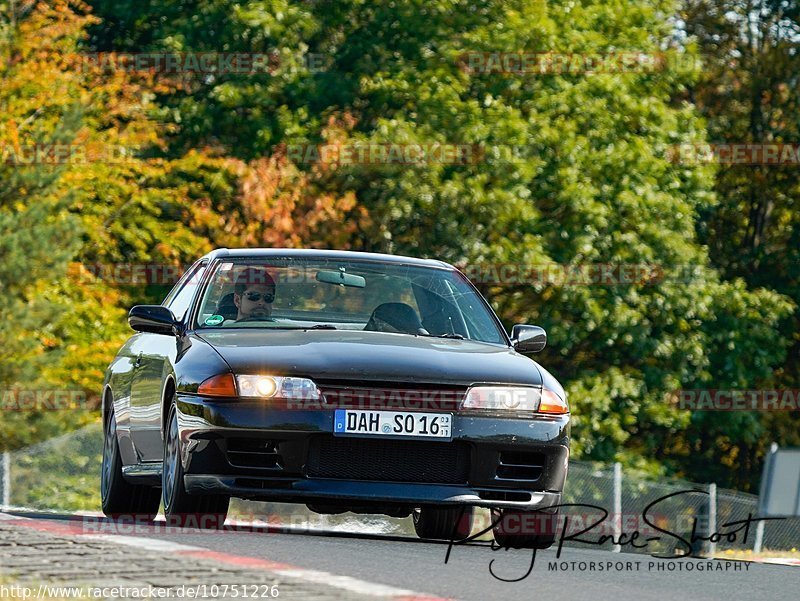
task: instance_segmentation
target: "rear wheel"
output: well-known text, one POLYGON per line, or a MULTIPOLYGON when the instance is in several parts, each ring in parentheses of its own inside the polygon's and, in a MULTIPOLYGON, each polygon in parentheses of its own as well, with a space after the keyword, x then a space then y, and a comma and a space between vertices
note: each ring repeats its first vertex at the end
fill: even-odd
POLYGON ((438 507, 431 506, 413 509, 412 515, 415 531, 420 538, 430 540, 454 540, 458 541, 466 539, 471 533, 473 522, 473 508, 465 506, 445 507, 438 507))
POLYGON ((556 538, 558 511, 550 513, 546 512, 528 511, 502 510, 492 509, 493 535, 496 543, 501 547, 509 548, 546 549, 553 545, 556 538))
POLYGON ((165 432, 164 457, 162 475, 162 484, 164 511, 168 524, 183 527, 190 527, 206 529, 217 529, 222 527, 227 516, 230 498, 225 495, 189 495, 184 488, 184 470, 181 460, 180 443, 176 408, 174 403, 170 410, 165 432))
POLYGON ((108 416, 104 425, 104 441, 101 474, 101 506, 105 515, 116 519, 123 518, 135 521, 152 521, 158 512, 159 504, 161 495, 159 489, 149 486, 132 484, 125 480, 122 471, 122 463, 117 435, 117 429, 116 420, 112 406, 108 412, 108 416))

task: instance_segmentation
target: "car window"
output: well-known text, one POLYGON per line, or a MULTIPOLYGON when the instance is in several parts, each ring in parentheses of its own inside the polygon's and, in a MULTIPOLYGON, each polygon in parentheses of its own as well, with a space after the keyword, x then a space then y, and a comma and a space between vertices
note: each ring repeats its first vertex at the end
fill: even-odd
POLYGON ((481 301, 476 292, 470 288, 465 291, 454 291, 454 299, 459 308, 461 314, 465 319, 465 326, 469 333, 469 337, 473 337, 479 339, 484 339, 492 336, 492 334, 496 329, 496 325, 487 312, 478 310, 477 306, 481 301))
POLYGON ((505 338, 486 304, 464 278, 453 269, 405 265, 387 262, 293 257, 295 258, 234 259, 217 262, 200 304, 196 327, 291 328, 327 327, 344 330, 379 331, 433 336, 456 335, 469 339, 505 344, 505 338))
POLYGON ((201 282, 208 264, 206 261, 195 265, 187 271, 178 283, 168 295, 162 304, 170 309, 177 319, 182 321, 193 300, 196 291, 201 282))

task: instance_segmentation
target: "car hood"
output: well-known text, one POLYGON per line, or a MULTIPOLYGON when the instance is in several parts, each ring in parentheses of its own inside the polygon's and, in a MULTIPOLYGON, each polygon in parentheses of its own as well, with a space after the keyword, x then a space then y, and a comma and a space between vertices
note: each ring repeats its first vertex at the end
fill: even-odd
POLYGON ((235 331, 206 331, 196 334, 215 348, 235 373, 307 376, 311 378, 454 384, 467 385, 480 382, 519 384, 542 386, 542 377, 536 362, 506 347, 466 340, 444 339, 379 332, 314 330, 302 331, 239 329, 235 331))

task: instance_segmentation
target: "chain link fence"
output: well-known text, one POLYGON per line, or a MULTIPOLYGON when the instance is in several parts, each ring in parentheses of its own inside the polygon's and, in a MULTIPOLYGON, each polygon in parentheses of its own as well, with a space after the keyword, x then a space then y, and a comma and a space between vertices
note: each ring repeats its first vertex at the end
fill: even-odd
MULTIPOLYGON (((753 550, 756 544, 756 527, 753 523, 745 534, 743 526, 729 524, 757 516, 758 496, 718 488, 714 485, 651 477, 644 473, 580 461, 571 461, 562 503, 575 505, 561 510, 567 521, 567 532, 572 535, 594 524, 592 530, 579 537, 596 542, 603 536, 618 538, 624 532, 629 540, 634 531, 640 532, 637 544, 644 544, 648 537, 659 537, 660 541, 650 541, 642 549, 626 544, 620 549, 626 552, 670 554, 677 550, 681 554, 686 547, 677 537, 690 541, 693 533, 707 539, 710 533, 731 533, 713 541, 700 541, 692 547, 695 552, 712 555, 729 550, 753 550)), ((99 476, 102 457, 102 432, 99 424, 13 452, 0 454, 0 502, 3 506, 50 511, 100 511, 99 476)), ((299 505, 253 502, 235 500, 231 507, 231 519, 253 520, 267 524, 281 524, 300 529, 320 529, 395 535, 413 535, 411 520, 368 515, 318 515, 299 505)), ((762 549, 773 551, 800 549, 800 518, 764 522, 762 549)), ((607 537, 602 545, 568 541, 568 546, 614 549, 614 541, 607 537)), ((475 531, 485 529, 490 522, 488 510, 477 510, 475 531)))

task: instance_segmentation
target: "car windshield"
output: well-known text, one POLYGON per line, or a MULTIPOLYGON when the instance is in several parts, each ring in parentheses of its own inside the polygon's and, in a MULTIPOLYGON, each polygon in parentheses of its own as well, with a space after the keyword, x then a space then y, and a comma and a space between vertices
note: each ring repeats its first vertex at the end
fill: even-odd
POLYGON ((400 263, 312 258, 265 258, 261 259, 230 260, 217 263, 201 300, 196 324, 198 328, 325 329, 371 331, 472 340, 507 345, 506 338, 485 302, 460 273, 451 269, 405 265, 400 263))

